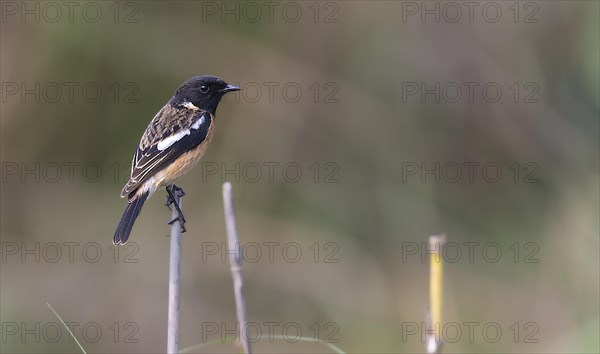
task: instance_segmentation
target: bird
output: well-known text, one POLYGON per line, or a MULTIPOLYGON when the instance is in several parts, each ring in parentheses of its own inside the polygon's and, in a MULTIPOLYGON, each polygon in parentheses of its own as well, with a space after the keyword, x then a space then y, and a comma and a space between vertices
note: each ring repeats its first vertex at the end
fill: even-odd
POLYGON ((127 197, 128 204, 115 232, 113 239, 113 245, 125 244, 129 239, 134 223, 147 199, 161 187, 165 187, 168 194, 167 205, 174 204, 179 216, 170 222, 180 221, 183 231, 185 231, 185 219, 176 201, 175 194, 183 195, 183 190, 171 183, 176 179, 192 169, 205 153, 214 133, 216 109, 223 96, 227 93, 240 90, 240 86, 229 84, 217 76, 198 76, 185 81, 176 91, 172 98, 155 115, 144 132, 132 160, 131 175, 121 192, 121 198, 127 197))

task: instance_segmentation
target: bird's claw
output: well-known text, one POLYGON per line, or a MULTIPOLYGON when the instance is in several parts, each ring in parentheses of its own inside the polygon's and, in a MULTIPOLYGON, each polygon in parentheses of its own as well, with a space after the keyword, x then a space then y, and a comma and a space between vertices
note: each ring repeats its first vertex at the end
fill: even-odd
POLYGON ((182 232, 186 232, 185 224, 186 220, 176 200, 178 200, 186 194, 182 189, 175 185, 168 185, 166 188, 167 192, 167 196, 166 205, 171 211, 171 206, 172 204, 176 209, 179 216, 167 223, 170 225, 179 220, 181 226, 182 232))

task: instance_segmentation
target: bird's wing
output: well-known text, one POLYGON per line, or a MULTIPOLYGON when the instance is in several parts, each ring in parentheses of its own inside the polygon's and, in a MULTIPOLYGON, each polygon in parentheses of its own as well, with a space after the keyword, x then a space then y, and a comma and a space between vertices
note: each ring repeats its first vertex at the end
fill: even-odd
POLYGON ((127 196, 134 192, 148 179, 167 166, 184 153, 196 147, 206 139, 213 118, 208 111, 174 107, 169 102, 157 114, 150 123, 143 135, 137 150, 133 158, 132 165, 131 177, 121 192, 121 197, 127 196))

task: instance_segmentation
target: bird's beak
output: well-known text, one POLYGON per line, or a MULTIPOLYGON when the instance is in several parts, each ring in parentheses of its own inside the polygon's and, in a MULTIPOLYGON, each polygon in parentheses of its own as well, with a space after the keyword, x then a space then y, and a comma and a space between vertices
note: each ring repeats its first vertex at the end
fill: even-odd
POLYGON ((224 94, 228 92, 237 91, 241 90, 240 86, 239 86, 228 84, 226 87, 219 91, 224 94))

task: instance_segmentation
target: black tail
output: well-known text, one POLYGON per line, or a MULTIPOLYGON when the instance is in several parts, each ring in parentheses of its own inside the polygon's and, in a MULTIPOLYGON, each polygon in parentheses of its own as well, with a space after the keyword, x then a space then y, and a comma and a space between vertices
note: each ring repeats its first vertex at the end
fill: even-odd
POLYGON ((146 200, 148 196, 148 191, 135 199, 130 200, 119 224, 115 232, 113 240, 113 244, 117 245, 126 243, 132 230, 133 225, 141 210, 143 205, 146 200))

